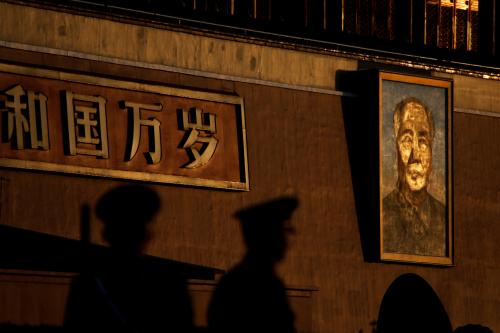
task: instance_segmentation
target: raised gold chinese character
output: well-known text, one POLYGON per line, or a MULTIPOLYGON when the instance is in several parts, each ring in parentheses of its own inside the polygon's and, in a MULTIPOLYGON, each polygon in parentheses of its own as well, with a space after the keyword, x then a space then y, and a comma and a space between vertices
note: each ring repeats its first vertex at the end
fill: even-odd
POLYGON ((160 121, 152 117, 148 119, 141 119, 141 110, 148 111, 154 111, 159 112, 162 108, 162 104, 145 104, 129 102, 123 102, 123 108, 127 108, 132 114, 133 121, 132 128, 132 135, 130 149, 128 156, 128 160, 132 160, 136 154, 140 143, 141 126, 148 126, 150 130, 149 133, 150 142, 153 142, 154 147, 144 154, 149 164, 156 164, 160 162, 161 158, 160 121))
POLYGON ((89 155, 105 158, 109 158, 108 149, 107 127, 106 116, 106 108, 105 110, 106 101, 104 97, 75 94, 66 90, 66 106, 69 155, 76 155, 78 154, 89 155))
POLYGON ((11 140, 15 131, 14 146, 18 149, 25 149, 25 133, 29 133, 30 148, 35 149, 49 150, 49 145, 47 119, 47 97, 41 93, 36 93, 32 91, 27 91, 27 105, 26 102, 26 92, 21 85, 17 85, 9 89, 4 92, 8 99, 5 103, 6 111, 8 111, 7 122, 7 138, 11 140))
POLYGON ((213 136, 216 132, 216 118, 215 114, 205 113, 200 109, 194 108, 188 111, 182 110, 182 130, 189 131, 180 146, 187 151, 190 156, 191 161, 183 167, 187 168, 197 168, 206 165, 212 158, 218 145, 218 139, 213 136))

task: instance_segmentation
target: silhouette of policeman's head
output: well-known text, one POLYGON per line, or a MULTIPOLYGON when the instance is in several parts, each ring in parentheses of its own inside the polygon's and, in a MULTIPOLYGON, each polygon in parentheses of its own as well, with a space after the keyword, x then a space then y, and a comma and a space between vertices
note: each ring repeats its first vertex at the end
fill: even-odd
POLYGON ((456 330, 452 333, 493 333, 493 332, 489 327, 483 326, 479 324, 468 324, 463 326, 462 326, 455 329, 456 330))
POLYGON ((423 278, 416 274, 411 273, 407 273, 400 276, 392 282, 385 294, 380 305, 379 316, 377 322, 377 332, 382 333, 420 333, 424 332, 435 333, 452 333, 452 327, 447 313, 437 294, 433 289, 423 278))
POLYGON ((257 255, 262 258, 267 258, 274 262, 280 261, 284 257, 287 247, 287 235, 294 233, 294 230, 290 223, 290 221, 293 211, 298 207, 298 200, 293 197, 283 197, 246 208, 236 212, 234 216, 240 220, 244 238, 249 254, 257 255))
POLYGON ((148 187, 140 185, 126 185, 114 188, 102 196, 99 200, 96 206, 96 214, 104 222, 103 236, 113 249, 123 254, 134 255, 140 255, 145 244, 149 240, 148 225, 160 208, 160 201, 156 192, 148 187))

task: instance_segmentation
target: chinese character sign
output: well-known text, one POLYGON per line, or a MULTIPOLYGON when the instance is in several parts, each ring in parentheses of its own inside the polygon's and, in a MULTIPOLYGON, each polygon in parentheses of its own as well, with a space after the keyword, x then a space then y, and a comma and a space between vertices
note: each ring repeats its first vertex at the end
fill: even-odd
POLYGON ((69 91, 66 91, 67 137, 67 141, 69 145, 69 154, 74 155, 79 154, 99 156, 103 158, 108 158, 108 152, 106 116, 106 100, 101 96, 90 96, 75 94, 69 91))
POLYGON ((31 169, 158 182, 244 190, 248 190, 248 177, 243 102, 241 97, 108 79, 65 73, 65 81, 61 80, 60 72, 38 69, 34 71, 28 67, 0 64, 0 166, 31 169))
POLYGON ((128 158, 130 160, 136 155, 139 145, 142 126, 149 127, 152 138, 149 138, 154 144, 153 150, 147 152, 147 157, 150 163, 156 164, 160 162, 161 158, 161 146, 160 127, 161 123, 157 118, 141 119, 140 114, 141 109, 148 111, 161 111, 162 107, 161 105, 151 105, 128 102, 123 102, 125 108, 129 108, 132 113, 132 117, 131 117, 133 123, 131 124, 132 130, 132 135, 130 151, 128 158))
POLYGON ((188 131, 182 147, 188 151, 192 157, 192 161, 185 166, 187 168, 197 168, 206 164, 210 161, 214 154, 217 147, 218 139, 214 136, 216 132, 215 120, 216 118, 214 114, 207 113, 203 114, 206 118, 208 124, 205 124, 202 116, 202 110, 198 109, 193 109, 195 110, 187 111, 183 110, 182 115, 182 128, 186 131, 188 131), (189 121, 189 117, 190 113, 194 113, 194 122, 189 121), (196 143, 205 144, 201 149, 195 147, 196 143))
POLYGON ((2 110, 6 115, 5 123, 2 132, 7 141, 11 141, 16 149, 25 149, 25 136, 29 133, 28 139, 30 143, 26 148, 49 150, 47 119, 47 108, 46 110, 47 97, 41 93, 36 93, 33 91, 25 91, 21 85, 17 85, 2 92, 6 98, 4 105, 6 107, 2 110))

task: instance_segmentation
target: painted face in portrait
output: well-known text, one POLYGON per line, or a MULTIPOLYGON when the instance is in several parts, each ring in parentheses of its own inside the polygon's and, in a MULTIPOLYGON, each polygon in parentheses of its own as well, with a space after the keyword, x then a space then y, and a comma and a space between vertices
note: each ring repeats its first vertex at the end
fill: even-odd
POLYGON ((432 166, 432 131, 430 121, 423 105, 417 101, 411 101, 405 105, 399 116, 399 126, 395 126, 397 130, 397 144, 399 171, 399 179, 400 185, 406 185, 407 189, 413 192, 419 191, 427 187, 429 176, 432 166))

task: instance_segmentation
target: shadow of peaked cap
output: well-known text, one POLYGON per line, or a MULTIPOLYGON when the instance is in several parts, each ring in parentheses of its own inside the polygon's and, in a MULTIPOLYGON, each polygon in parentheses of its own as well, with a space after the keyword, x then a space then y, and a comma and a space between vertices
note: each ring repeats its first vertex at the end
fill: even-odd
POLYGON ((298 200, 294 197, 282 197, 269 201, 245 208, 236 212, 234 216, 244 223, 246 222, 269 221, 284 221, 289 220, 294 210, 298 207, 298 200))

